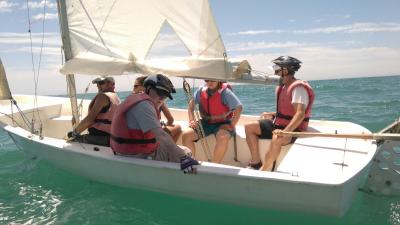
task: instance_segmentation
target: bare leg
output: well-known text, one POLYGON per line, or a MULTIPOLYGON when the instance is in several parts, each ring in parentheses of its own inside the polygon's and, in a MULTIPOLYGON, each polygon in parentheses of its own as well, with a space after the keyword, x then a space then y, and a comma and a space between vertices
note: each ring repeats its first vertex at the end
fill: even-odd
POLYGON ((259 152, 259 140, 258 135, 262 134, 261 133, 261 131, 260 126, 258 122, 253 122, 245 125, 246 141, 248 145, 251 155, 251 159, 250 163, 254 164, 260 162, 261 160, 259 152))
POLYGON ((196 148, 195 150, 195 145, 194 141, 197 139, 197 135, 196 135, 194 130, 190 128, 189 128, 185 130, 182 135, 182 144, 187 147, 192 151, 193 156, 195 156, 196 148))
POLYGON ((229 132, 227 130, 223 129, 219 129, 219 130, 216 135, 216 144, 214 149, 213 162, 217 163, 221 163, 227 150, 229 140, 231 136, 229 132))
POLYGON ((175 142, 176 143, 180 136, 182 132, 181 126, 176 124, 174 125, 168 125, 166 126, 170 133, 172 137, 175 142))
POLYGON ((290 143, 291 139, 291 137, 279 137, 275 135, 273 135, 273 137, 271 141, 270 148, 266 155, 265 156, 265 160, 262 167, 261 166, 260 170, 267 171, 271 171, 273 166, 274 161, 277 159, 281 151, 281 147, 290 143))

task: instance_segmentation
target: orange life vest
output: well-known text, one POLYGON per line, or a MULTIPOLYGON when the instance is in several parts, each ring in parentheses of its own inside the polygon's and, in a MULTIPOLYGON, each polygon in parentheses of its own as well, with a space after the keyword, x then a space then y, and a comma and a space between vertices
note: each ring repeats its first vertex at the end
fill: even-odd
MULTIPOLYGON (((97 115, 95 119, 95 123, 90 126, 96 129, 107 133, 110 134, 111 127, 112 121, 113 116, 117 107, 120 103, 120 100, 117 94, 113 92, 105 92, 101 94, 105 94, 108 98, 110 102, 110 106, 106 112, 101 112, 97 115)), ((94 98, 89 105, 89 110, 92 108, 95 101, 99 94, 97 94, 94 98)))
POLYGON ((277 111, 274 122, 275 126, 280 129, 283 129, 289 124, 295 113, 292 103, 292 95, 294 88, 299 86, 303 86, 306 90, 309 98, 308 106, 307 104, 305 112, 305 117, 302 122, 297 128, 298 130, 303 131, 307 129, 309 120, 311 115, 312 107, 314 100, 314 92, 311 86, 305 81, 300 80, 296 80, 291 84, 287 87, 285 86, 280 86, 276 88, 277 104, 277 111))
POLYGON ((110 145, 114 152, 116 152, 127 155, 132 154, 137 154, 141 153, 146 154, 150 154, 156 151, 159 145, 159 144, 156 140, 155 135, 150 131, 143 133, 143 131, 138 129, 129 129, 126 118, 126 112, 142 101, 149 101, 154 107, 158 115, 159 113, 154 103, 148 95, 143 93, 138 94, 132 94, 126 98, 126 100, 118 106, 113 118, 113 122, 111 126, 111 132, 110 145))
POLYGON ((207 120, 209 124, 223 122, 229 120, 232 116, 232 112, 230 112, 229 107, 229 106, 224 104, 222 100, 222 93, 228 88, 232 90, 231 86, 230 85, 226 83, 222 83, 221 88, 220 88, 210 96, 208 93, 208 87, 206 86, 203 87, 200 94, 200 112, 203 119, 207 120))

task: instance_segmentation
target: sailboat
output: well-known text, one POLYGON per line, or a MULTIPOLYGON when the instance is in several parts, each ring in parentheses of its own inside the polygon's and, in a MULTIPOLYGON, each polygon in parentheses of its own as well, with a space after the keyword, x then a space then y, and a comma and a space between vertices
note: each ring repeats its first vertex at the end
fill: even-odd
MULTIPOLYGON (((9 90, 4 68, 0 60, 0 125, 9 135, 17 147, 33 157, 48 161, 55 166, 95 181, 123 187, 136 188, 199 199, 260 208, 338 216, 343 216, 350 207, 358 188, 367 176, 377 150, 378 142, 372 139, 353 137, 342 138, 334 135, 346 133, 372 135, 370 131, 359 125, 349 122, 310 120, 309 130, 313 135, 308 138, 299 138, 292 144, 284 147, 277 161, 276 172, 264 172, 244 168, 251 158, 245 139, 244 124, 259 119, 255 116, 243 115, 238 123, 236 141, 231 140, 227 154, 221 164, 209 162, 206 152, 199 143, 196 158, 200 160, 196 175, 184 174, 177 163, 155 161, 114 155, 110 148, 101 146, 72 142, 65 139, 65 134, 74 127, 70 120, 79 121, 87 112, 78 110, 74 74, 87 75, 121 75, 131 73, 151 74, 156 72, 184 78, 211 79, 245 83, 275 84, 277 77, 266 75, 255 75, 247 61, 230 62, 207 0, 176 0, 172 1, 154 0, 141 1, 137 0, 101 1, 57 0, 64 55, 66 62, 59 71, 66 76, 69 98, 28 95, 12 95, 9 90), (164 25, 169 25, 192 55, 188 57, 147 60, 146 56, 164 25), (333 133, 329 138, 317 134, 333 133)), ((185 128, 188 124, 187 111, 178 109, 171 109, 176 122, 185 128)), ((263 139, 259 144, 263 156, 271 142, 263 139)), ((211 136, 206 138, 210 146, 215 145, 215 138, 211 136)), ((83 109, 87 109, 89 101, 83 100, 83 109)))

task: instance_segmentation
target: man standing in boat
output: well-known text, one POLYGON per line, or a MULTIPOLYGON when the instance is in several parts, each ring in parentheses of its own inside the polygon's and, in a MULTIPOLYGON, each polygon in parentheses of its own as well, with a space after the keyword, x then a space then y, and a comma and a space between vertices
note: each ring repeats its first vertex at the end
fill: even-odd
POLYGON ((291 56, 282 56, 271 61, 275 64, 273 67, 275 74, 281 76, 280 85, 276 88, 277 108, 277 112, 265 112, 261 114, 259 121, 250 123, 245 126, 246 140, 251 153, 251 160, 247 168, 264 170, 265 171, 274 171, 277 157, 279 156, 282 146, 295 142, 293 137, 282 136, 282 131, 290 132, 293 131, 304 131, 307 129, 309 120, 311 115, 311 110, 314 99, 314 93, 312 87, 305 81, 299 80, 294 77, 295 74, 301 66, 301 61, 291 56), (265 157, 263 164, 260 157, 258 138, 267 139, 272 139, 269 149, 265 157))
POLYGON ((86 117, 77 125, 75 129, 67 134, 68 138, 74 139, 75 141, 92 144, 106 146, 110 146, 110 132, 112 120, 115 110, 120 103, 120 100, 118 96, 114 91, 115 87, 115 82, 113 77, 107 76, 102 76, 93 80, 92 83, 97 85, 98 91, 97 95, 93 99, 89 105, 88 113, 86 117), (88 128, 88 134, 82 135, 79 134, 88 128))
POLYGON ((183 145, 189 147, 195 154, 195 141, 196 141, 204 137, 198 137, 197 132, 193 129, 199 129, 199 125, 195 118, 194 114, 195 104, 199 104, 201 118, 200 122, 203 128, 205 137, 209 135, 214 134, 216 138, 216 143, 213 156, 212 161, 217 163, 221 163, 227 150, 230 137, 235 134, 235 126, 239 120, 242 109, 242 105, 240 101, 231 89, 230 85, 224 82, 209 80, 205 80, 206 84, 202 87, 201 87, 194 93, 195 99, 190 101, 188 111, 190 128, 184 131, 182 138, 183 145))
POLYGON ((171 93, 176 93, 174 86, 168 78, 161 74, 148 76, 144 81, 144 93, 133 93, 118 107, 114 116, 111 128, 111 147, 114 152, 119 155, 129 156, 147 159, 152 159, 162 161, 181 162, 181 169, 188 172, 192 172, 193 167, 199 163, 190 157, 191 153, 189 149, 183 146, 177 146, 171 136, 162 129, 160 122, 160 109, 167 97, 173 99, 171 93))

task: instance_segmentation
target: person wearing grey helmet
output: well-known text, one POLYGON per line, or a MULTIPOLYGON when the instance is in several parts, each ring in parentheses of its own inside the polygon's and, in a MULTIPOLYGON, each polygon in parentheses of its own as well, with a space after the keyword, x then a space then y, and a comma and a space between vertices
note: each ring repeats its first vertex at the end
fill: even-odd
POLYGON ((160 107, 163 105, 166 98, 173 99, 172 94, 177 92, 169 78, 161 74, 150 75, 145 79, 143 84, 144 88, 144 92, 138 93, 133 93, 127 97, 123 103, 118 107, 114 116, 111 128, 111 147, 115 154, 146 159, 151 159, 160 161, 181 162, 181 169, 185 172, 191 172, 195 171, 195 166, 200 164, 191 157, 191 151, 185 147, 176 145, 171 136, 162 129, 160 122, 160 107))
POLYGON ((97 95, 94 97, 89 105, 88 112, 87 116, 76 126, 74 130, 67 133, 68 138, 74 141, 104 146, 110 146, 110 132, 113 114, 114 114, 115 110, 120 103, 120 100, 118 96, 114 91, 115 87, 115 82, 113 77, 109 76, 101 76, 94 79, 92 83, 97 85, 98 91, 97 95), (82 132, 87 129, 88 130, 88 134, 81 135, 82 132))
POLYGON ((274 63, 273 67, 275 74, 280 76, 280 83, 275 92, 277 99, 277 108, 276 112, 266 112, 262 113, 259 120, 245 125, 246 140, 251 153, 251 160, 246 168, 259 169, 265 171, 274 171, 276 166, 276 160, 281 152, 281 147, 294 142, 296 138, 282 136, 282 131, 304 131, 307 129, 309 120, 311 115, 311 111, 314 99, 314 92, 311 86, 305 81, 299 80, 295 78, 295 74, 301 67, 301 61, 291 56, 281 56, 271 61, 274 63), (263 163, 261 159, 258 147, 258 142, 259 138, 264 139, 272 139, 268 150, 263 163))

